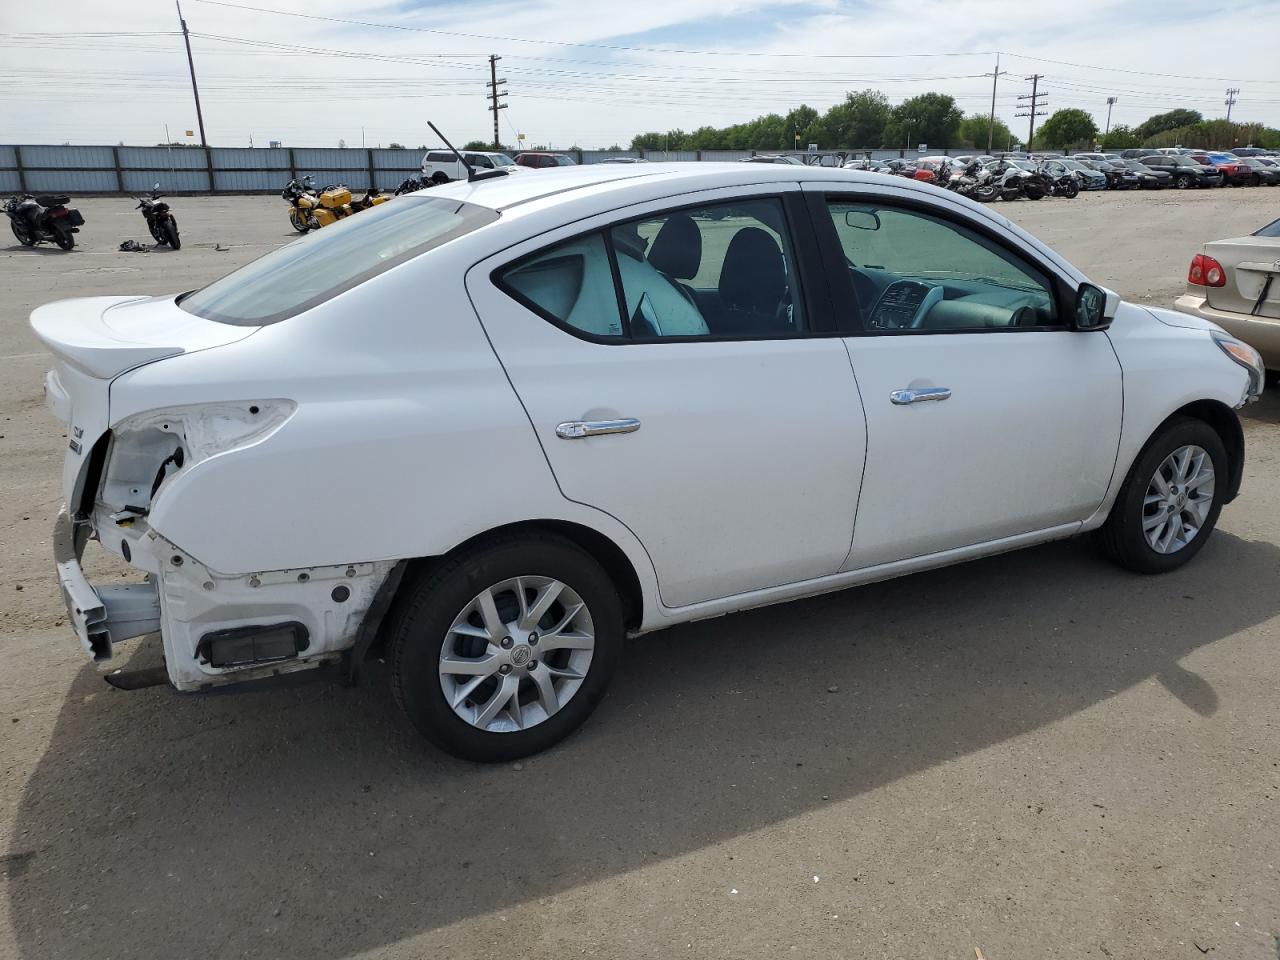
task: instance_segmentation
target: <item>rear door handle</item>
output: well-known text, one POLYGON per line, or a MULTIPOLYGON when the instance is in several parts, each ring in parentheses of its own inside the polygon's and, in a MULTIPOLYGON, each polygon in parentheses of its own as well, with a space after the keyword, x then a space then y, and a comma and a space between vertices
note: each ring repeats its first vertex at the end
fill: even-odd
POLYGON ((559 423, 555 429, 556 435, 563 439, 577 439, 595 436, 614 434, 623 434, 637 431, 641 425, 639 419, 629 418, 594 421, 572 421, 559 423))
POLYGON ((919 388, 898 389, 891 392, 890 397, 892 403, 896 405, 903 405, 928 401, 942 401, 951 397, 952 392, 949 388, 941 387, 923 387, 919 388))

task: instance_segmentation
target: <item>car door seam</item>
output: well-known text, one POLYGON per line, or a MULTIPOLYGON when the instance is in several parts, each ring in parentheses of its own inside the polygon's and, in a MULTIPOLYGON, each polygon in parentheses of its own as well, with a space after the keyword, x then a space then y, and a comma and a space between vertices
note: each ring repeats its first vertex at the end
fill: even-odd
POLYGON ((854 506, 850 536, 850 543, 844 559, 837 569, 837 573, 844 570, 852 557, 862 494, 865 486, 866 469, 870 454, 870 432, 865 403, 850 350, 847 337, 840 337, 848 361, 864 424, 864 446, 862 470, 860 474, 858 491, 854 506))

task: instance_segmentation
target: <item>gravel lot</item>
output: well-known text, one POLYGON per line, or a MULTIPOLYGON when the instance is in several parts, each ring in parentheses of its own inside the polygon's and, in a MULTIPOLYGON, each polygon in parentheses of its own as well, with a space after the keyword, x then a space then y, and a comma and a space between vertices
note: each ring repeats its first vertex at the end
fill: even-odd
MULTIPOLYGON (((456 763, 421 744, 396 714, 382 675, 357 691, 317 683, 270 692, 185 698, 160 688, 125 694, 108 688, 62 621, 49 547, 64 441, 39 392, 47 360, 25 322, 31 307, 77 295, 178 291, 204 282, 291 238, 283 203, 273 197, 173 198, 185 245, 180 253, 118 253, 121 239, 148 239, 129 199, 80 199, 87 223, 75 253, 0 245, 0 565, 0 728, 0 958, 329 958, 800 957, 985 958, 1269 958, 1280 955, 1280 393, 1244 411, 1249 457, 1243 491, 1196 562, 1167 578, 1136 578, 1101 563, 1086 542, 1071 542, 667 631, 632 643, 611 695, 582 732, 560 748, 513 768, 456 763)), ((1247 232, 1280 215, 1280 189, 1119 195, 1004 205, 1001 209, 1127 298, 1167 305, 1181 289, 1189 258, 1200 241, 1247 232)), ((157 645, 143 643, 112 666, 155 662, 157 645)))

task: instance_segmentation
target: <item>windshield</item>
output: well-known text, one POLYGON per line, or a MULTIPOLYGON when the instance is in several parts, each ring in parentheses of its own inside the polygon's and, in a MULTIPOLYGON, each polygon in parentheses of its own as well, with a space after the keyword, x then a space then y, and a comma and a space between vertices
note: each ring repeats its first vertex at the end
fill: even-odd
POLYGON ((1028 161, 1014 158, 1016 159, 1009 159, 1008 162, 1019 169, 1026 171, 1034 171, 1035 169, 1034 165, 1028 161))
POLYGON ((304 311, 392 267, 499 218, 496 210, 442 198, 404 196, 360 213, 283 246, 178 300, 183 309, 202 318, 235 325, 255 326, 273 323, 304 311))
POLYGON ((515 166, 514 161, 509 157, 503 154, 493 154, 488 156, 495 167, 515 166))

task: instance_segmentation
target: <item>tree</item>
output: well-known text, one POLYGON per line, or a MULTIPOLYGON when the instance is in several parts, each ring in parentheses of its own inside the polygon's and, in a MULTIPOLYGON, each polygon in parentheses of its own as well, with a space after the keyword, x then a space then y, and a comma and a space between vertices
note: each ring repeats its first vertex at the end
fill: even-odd
POLYGON ((881 136, 891 112, 887 97, 878 91, 867 89, 857 93, 848 92, 844 101, 832 107, 821 120, 825 140, 833 147, 875 148, 881 146, 881 136))
POLYGON ((975 113, 966 118, 961 122, 958 133, 960 145, 986 151, 990 143, 992 149, 1005 149, 1013 138, 1012 132, 1000 118, 995 118, 993 127, 989 114, 975 113), (989 128, 992 135, 988 138, 989 128))
POLYGON ((1161 114, 1155 115, 1149 118, 1136 128, 1134 132, 1144 145, 1153 137, 1164 132, 1201 123, 1203 118, 1199 111, 1180 108, 1161 114))
POLYGON ((938 93, 926 93, 906 100, 893 109, 882 135, 882 146, 895 147, 923 143, 939 148, 955 146, 959 139, 959 129, 964 117, 952 96, 938 93))
POLYGON ((1141 141, 1134 130, 1125 125, 1115 125, 1100 139, 1101 147, 1106 150, 1116 150, 1141 147, 1141 141))
POLYGON ((488 141, 478 140, 473 140, 466 143, 461 149, 471 151, 485 151, 490 149, 491 145, 488 141))
POLYGON ((1099 130, 1093 118, 1087 111, 1076 108, 1066 108, 1054 112, 1042 126, 1036 139, 1038 144, 1051 147, 1062 148, 1092 144, 1099 130))
POLYGON ((388 149, 397 149, 401 150, 406 149, 404 145, 400 143, 396 142, 391 142, 388 147, 388 149))

